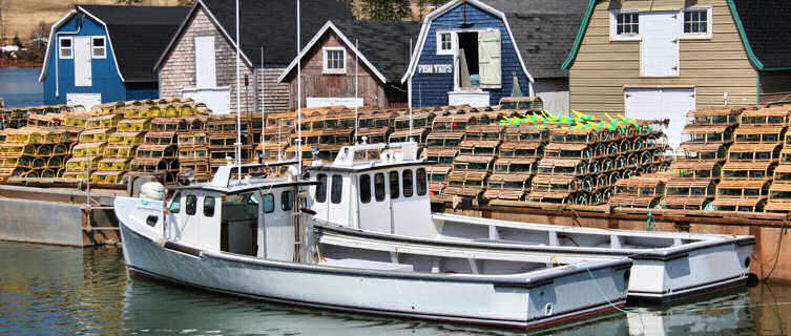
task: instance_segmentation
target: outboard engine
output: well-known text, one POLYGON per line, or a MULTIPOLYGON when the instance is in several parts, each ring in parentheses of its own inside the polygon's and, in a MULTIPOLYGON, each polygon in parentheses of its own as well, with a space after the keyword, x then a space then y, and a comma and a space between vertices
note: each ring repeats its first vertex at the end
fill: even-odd
POLYGON ((158 182, 147 182, 141 186, 140 191, 140 198, 157 201, 161 201, 165 199, 166 190, 164 185, 158 182))

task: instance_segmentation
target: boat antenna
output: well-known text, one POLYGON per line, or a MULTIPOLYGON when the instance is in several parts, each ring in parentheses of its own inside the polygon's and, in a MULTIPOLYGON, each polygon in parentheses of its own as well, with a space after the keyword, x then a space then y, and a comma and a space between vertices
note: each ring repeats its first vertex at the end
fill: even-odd
POLYGON ((296 38, 297 42, 297 112, 297 131, 298 135, 297 142, 298 151, 297 149, 298 161, 297 166, 298 176, 301 176, 302 172, 302 132, 301 121, 302 117, 301 108, 301 37, 300 17, 301 19, 300 6, 300 0, 296 0, 297 30, 296 38))
MULTIPOLYGON (((266 136, 266 106, 264 106, 266 99, 264 95, 264 83, 263 79, 261 81, 261 164, 266 160, 266 144, 264 140, 266 136)), ((264 78, 264 72, 263 74, 264 66, 264 47, 262 44, 261 49, 261 79, 264 78)))
MULTIPOLYGON (((410 76, 408 85, 409 99, 408 109, 409 117, 409 140, 413 142, 413 111, 411 93, 412 95, 412 76, 410 76)), ((409 40, 409 55, 412 55, 413 52, 412 39, 411 37, 409 40)))
MULTIPOLYGON (((358 136, 359 122, 359 114, 358 93, 358 82, 359 78, 358 74, 359 60, 358 58, 359 56, 357 52, 355 52, 355 98, 354 102, 355 106, 355 121, 354 142, 357 143, 358 136)), ((355 39, 355 49, 359 50, 358 39, 355 39)))
POLYGON ((240 9, 239 0, 235 0, 236 28, 236 60, 235 58, 236 66, 236 101, 237 123, 237 137, 235 145, 237 172, 237 181, 241 183, 242 174, 241 163, 241 105, 240 107, 241 99, 240 64, 240 40, 239 36, 240 32, 239 23, 240 9))

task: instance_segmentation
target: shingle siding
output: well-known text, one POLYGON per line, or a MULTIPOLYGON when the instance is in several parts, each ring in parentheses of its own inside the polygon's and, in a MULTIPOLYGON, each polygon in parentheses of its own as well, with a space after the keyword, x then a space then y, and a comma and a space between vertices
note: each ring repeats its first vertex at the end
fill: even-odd
MULTIPOLYGON (((510 95, 512 88, 512 78, 516 75, 523 91, 527 96, 530 85, 529 81, 521 66, 513 43, 504 22, 498 17, 471 4, 466 4, 466 22, 473 25, 471 29, 497 28, 500 32, 501 44, 501 61, 502 89, 483 89, 490 93, 490 104, 497 105, 502 97, 510 95)), ((448 92, 453 90, 453 74, 419 74, 416 70, 412 79, 412 96, 413 106, 437 106, 448 105, 448 92)), ((417 64, 453 64, 453 56, 447 55, 436 55, 436 31, 441 30, 455 30, 465 20, 462 5, 458 5, 446 13, 438 17, 432 22, 417 64)))

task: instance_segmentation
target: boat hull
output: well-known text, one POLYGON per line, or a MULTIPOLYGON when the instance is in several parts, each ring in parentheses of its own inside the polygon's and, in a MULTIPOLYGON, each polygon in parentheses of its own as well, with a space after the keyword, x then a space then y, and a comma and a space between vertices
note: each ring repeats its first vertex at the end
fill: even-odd
POLYGON ((521 279, 511 276, 497 277, 493 280, 482 276, 455 274, 414 274, 406 272, 385 272, 274 261, 228 253, 203 250, 197 247, 170 242, 163 243, 139 224, 137 230, 122 220, 120 224, 125 258, 131 272, 205 290, 248 298, 320 308, 410 318, 525 328, 541 328, 580 318, 608 313, 625 303, 626 295, 625 271, 631 264, 627 261, 600 264, 594 268, 564 271, 549 276, 545 273, 521 279), (599 291, 591 291, 590 287, 596 285, 599 291))

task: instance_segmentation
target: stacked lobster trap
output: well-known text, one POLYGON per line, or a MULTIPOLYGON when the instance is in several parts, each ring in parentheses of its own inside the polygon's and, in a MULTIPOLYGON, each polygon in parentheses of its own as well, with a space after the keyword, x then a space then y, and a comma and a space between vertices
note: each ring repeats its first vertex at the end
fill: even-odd
POLYGON ((20 129, 9 129, 2 131, 5 139, 0 145, 0 180, 4 181, 13 178, 29 179, 54 178, 61 176, 65 167, 65 162, 69 158, 71 149, 77 138, 77 132, 73 130, 53 128, 24 127, 20 129))

